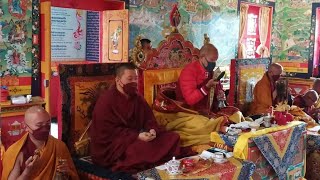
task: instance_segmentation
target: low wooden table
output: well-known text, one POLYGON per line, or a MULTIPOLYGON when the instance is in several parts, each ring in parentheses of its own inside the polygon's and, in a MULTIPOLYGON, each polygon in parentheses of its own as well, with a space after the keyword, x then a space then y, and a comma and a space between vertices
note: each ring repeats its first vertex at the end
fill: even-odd
POLYGON ((23 123, 25 111, 29 108, 36 105, 45 106, 45 104, 44 100, 40 97, 32 97, 32 101, 30 103, 13 105, 10 101, 2 103, 0 103, 0 109, 1 107, 0 116, 1 140, 1 142, 3 145, 6 150, 10 145, 11 145, 22 137, 25 132, 25 128, 23 123))
POLYGON ((138 173, 137 176, 139 180, 146 180, 147 178, 155 180, 159 180, 163 179, 170 180, 177 179, 181 180, 185 179, 200 180, 210 180, 223 179, 227 180, 232 179, 250 179, 255 169, 254 163, 247 161, 237 159, 233 158, 229 158, 227 162, 219 164, 212 162, 207 161, 205 166, 196 164, 194 169, 187 173, 184 173, 180 175, 172 176, 169 175, 166 170, 161 170, 154 168, 138 173))

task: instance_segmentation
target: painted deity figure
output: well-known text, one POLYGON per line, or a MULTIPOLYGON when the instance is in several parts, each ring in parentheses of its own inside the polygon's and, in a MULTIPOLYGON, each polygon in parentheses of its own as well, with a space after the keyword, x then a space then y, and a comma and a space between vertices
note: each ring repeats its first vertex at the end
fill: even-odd
POLYGON ((119 26, 112 34, 110 38, 111 38, 112 43, 114 50, 113 48, 112 53, 117 54, 119 53, 118 47, 119 43, 120 33, 122 32, 122 28, 119 26))
POLYGON ((15 49, 12 55, 12 64, 20 64, 20 55, 15 49))

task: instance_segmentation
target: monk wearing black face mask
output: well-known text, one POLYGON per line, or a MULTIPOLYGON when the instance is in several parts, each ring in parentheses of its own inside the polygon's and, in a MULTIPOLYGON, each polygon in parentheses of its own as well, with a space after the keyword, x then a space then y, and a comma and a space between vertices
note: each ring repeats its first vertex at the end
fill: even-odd
MULTIPOLYGON (((221 83, 217 82, 213 79, 212 80, 213 75, 213 71, 216 65, 216 62, 218 58, 219 54, 217 49, 214 45, 210 44, 205 44, 200 50, 200 56, 198 61, 194 61, 184 67, 179 77, 177 91, 176 89, 177 100, 185 103, 189 108, 199 112, 202 114, 208 114, 209 107, 208 106, 208 98, 209 92, 212 87, 215 87, 215 89, 222 89, 221 83)), ((213 97, 217 97, 216 93, 213 97)))
POLYGON ((95 164, 105 168, 111 168, 115 171, 124 171, 130 173, 135 173, 144 169, 152 167, 164 162, 170 159, 174 156, 180 155, 180 139, 178 134, 166 131, 158 126, 152 111, 148 104, 144 99, 137 91, 137 86, 138 76, 136 68, 130 64, 122 64, 116 71, 115 85, 100 95, 95 105, 93 112, 92 123, 89 132, 91 140, 90 147, 90 151, 92 159, 95 164))
POLYGON ((64 173, 70 179, 74 180, 79 179, 69 152, 65 144, 61 141, 56 139, 50 135, 50 125, 51 121, 50 116, 41 106, 33 106, 26 111, 25 116, 26 134, 18 141, 8 148, 4 155, 3 162, 4 166, 2 174, 2 179, 14 180, 25 179, 41 180, 44 179, 53 179, 57 173, 64 173), (62 165, 58 165, 57 160, 58 158, 65 159, 66 163, 62 165))
POLYGON ((251 105, 249 114, 254 115, 266 114, 267 113, 270 106, 275 106, 276 104, 277 93, 276 88, 276 83, 279 79, 283 71, 283 67, 279 64, 278 63, 275 63, 271 64, 267 71, 264 75, 261 80, 256 83, 254 90, 254 99, 251 105))

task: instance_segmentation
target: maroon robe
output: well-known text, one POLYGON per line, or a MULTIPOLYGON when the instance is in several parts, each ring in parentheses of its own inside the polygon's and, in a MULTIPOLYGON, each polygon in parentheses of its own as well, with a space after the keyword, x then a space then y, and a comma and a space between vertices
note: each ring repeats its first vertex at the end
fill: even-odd
POLYGON ((101 95, 97 101, 93 113, 92 124, 89 131, 91 139, 90 150, 93 162, 96 164, 106 168, 112 167, 112 170, 123 171, 133 173, 143 169, 149 168, 164 162, 180 154, 179 139, 179 135, 173 132, 166 131, 158 126, 152 111, 142 96, 140 95, 128 98, 118 91, 115 85, 101 95), (157 135, 155 139, 149 142, 145 142, 138 139, 139 132, 148 131, 151 129, 155 129, 157 135))
POLYGON ((32 141, 28 135, 28 137, 26 141, 21 150, 21 151, 23 154, 23 161, 21 169, 21 171, 22 173, 25 168, 25 163, 27 159, 31 156, 35 155, 35 151, 37 148, 36 146, 32 141))
POLYGON ((307 107, 304 100, 302 95, 299 95, 294 98, 293 105, 295 105, 301 108, 305 108, 303 109, 306 114, 311 115, 311 109, 312 109, 311 107, 307 107))

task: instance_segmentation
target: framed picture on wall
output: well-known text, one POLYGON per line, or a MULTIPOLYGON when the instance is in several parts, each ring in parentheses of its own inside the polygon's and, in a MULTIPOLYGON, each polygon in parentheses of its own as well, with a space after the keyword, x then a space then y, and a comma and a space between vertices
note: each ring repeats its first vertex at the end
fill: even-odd
POLYGON ((128 62, 128 42, 128 28, 129 28, 128 23, 129 25, 128 18, 128 10, 114 10, 110 11, 104 11, 102 16, 103 30, 102 35, 103 33, 102 46, 102 62, 111 63, 119 63, 128 62))
POLYGON ((229 93, 228 100, 229 105, 232 105, 244 110, 243 108, 248 104, 253 101, 253 90, 255 85, 263 76, 267 70, 271 62, 270 58, 260 58, 258 59, 232 59, 231 61, 230 74, 231 72, 230 83, 230 89, 229 93))

